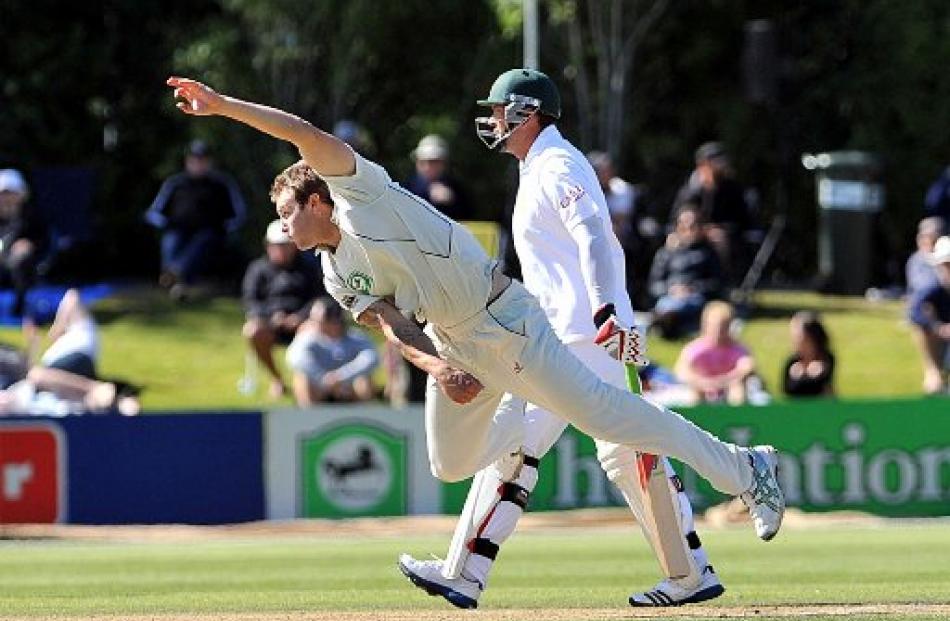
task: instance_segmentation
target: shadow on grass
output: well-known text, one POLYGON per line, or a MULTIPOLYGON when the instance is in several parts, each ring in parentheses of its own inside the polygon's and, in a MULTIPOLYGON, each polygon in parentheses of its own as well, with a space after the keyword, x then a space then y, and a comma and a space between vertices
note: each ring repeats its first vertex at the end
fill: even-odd
POLYGON ((891 301, 880 303, 870 302, 859 296, 851 298, 843 298, 839 296, 826 297, 817 294, 804 299, 799 304, 792 300, 777 299, 774 295, 765 300, 757 299, 750 304, 737 308, 737 314, 747 320, 768 319, 781 319, 788 320, 797 312, 805 310, 818 312, 825 316, 852 314, 858 313, 865 316, 892 317, 895 313, 895 305, 900 307, 899 313, 903 312, 903 304, 898 301, 891 301))
POLYGON ((131 321, 139 324, 153 326, 174 326, 211 316, 234 313, 236 309, 240 309, 240 300, 235 296, 223 296, 210 292, 199 293, 189 300, 177 302, 172 300, 165 290, 156 287, 138 286, 122 290, 119 294, 100 301, 94 305, 93 311, 99 325, 107 325, 121 321, 126 322, 131 321))

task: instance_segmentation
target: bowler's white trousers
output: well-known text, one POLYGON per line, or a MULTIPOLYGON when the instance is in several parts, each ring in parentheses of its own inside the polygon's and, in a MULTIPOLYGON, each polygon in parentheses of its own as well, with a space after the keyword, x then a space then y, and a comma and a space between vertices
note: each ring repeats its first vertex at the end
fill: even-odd
POLYGON ((497 408, 506 392, 561 416, 591 437, 632 447, 640 451, 669 456, 682 460, 721 491, 735 496, 748 490, 753 480, 746 449, 720 440, 670 410, 604 382, 559 341, 537 300, 518 282, 514 281, 483 310, 455 326, 428 325, 426 330, 443 359, 477 377, 485 387, 474 400, 461 406, 447 397, 430 378, 425 407, 428 454, 433 475, 445 481, 458 481, 470 477, 502 456, 519 451, 524 445, 525 414, 521 408, 497 408))

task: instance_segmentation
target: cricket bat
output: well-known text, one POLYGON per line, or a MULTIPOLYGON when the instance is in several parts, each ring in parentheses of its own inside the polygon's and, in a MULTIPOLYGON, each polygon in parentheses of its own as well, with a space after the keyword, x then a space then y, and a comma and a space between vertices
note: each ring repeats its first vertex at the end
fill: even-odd
MULTIPOLYGON (((640 484, 647 523, 642 526, 651 534, 651 539, 661 567, 669 578, 680 578, 690 575, 695 569, 693 560, 685 542, 685 535, 682 531, 678 502, 671 491, 663 462, 659 456, 647 453, 637 452, 637 464, 640 484)), ((625 364, 627 387, 633 393, 642 395, 642 388, 636 366, 631 364, 625 364)))

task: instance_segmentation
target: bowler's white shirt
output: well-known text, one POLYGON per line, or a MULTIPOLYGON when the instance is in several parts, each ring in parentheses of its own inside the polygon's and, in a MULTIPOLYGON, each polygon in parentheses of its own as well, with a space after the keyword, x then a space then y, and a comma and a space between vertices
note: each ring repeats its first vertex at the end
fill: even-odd
POLYGON ((491 289, 491 274, 494 263, 467 229, 443 215, 428 203, 392 181, 383 168, 355 153, 356 169, 352 176, 324 176, 334 203, 334 217, 340 229, 341 241, 335 251, 320 250, 326 289, 339 303, 356 317, 375 301, 384 298, 389 299, 402 312, 442 327, 451 327, 483 310, 491 289))
POLYGON ((610 246, 615 278, 612 288, 618 294, 615 302, 619 320, 633 326, 633 312, 626 290, 625 262, 622 247, 613 233, 605 198, 594 171, 584 155, 560 135, 554 125, 544 129, 535 140, 520 167, 520 182, 512 218, 512 235, 521 266, 525 286, 539 300, 560 340, 567 343, 593 338, 596 333, 592 318, 594 312, 581 270, 577 244, 570 231, 584 220, 593 216, 601 218, 610 246))

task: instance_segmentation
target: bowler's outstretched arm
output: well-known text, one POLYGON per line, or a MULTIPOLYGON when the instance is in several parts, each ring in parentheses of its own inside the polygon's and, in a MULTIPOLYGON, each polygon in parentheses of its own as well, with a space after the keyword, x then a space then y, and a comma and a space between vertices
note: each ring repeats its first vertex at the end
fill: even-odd
POLYGON ((218 93, 206 85, 191 79, 179 77, 169 77, 166 84, 174 88, 174 97, 184 100, 177 103, 177 107, 185 113, 198 116, 222 116, 234 119, 272 136, 290 142, 296 146, 304 160, 321 176, 348 176, 355 173, 355 158, 352 150, 346 143, 329 133, 322 131, 300 117, 282 110, 238 99, 218 93))

